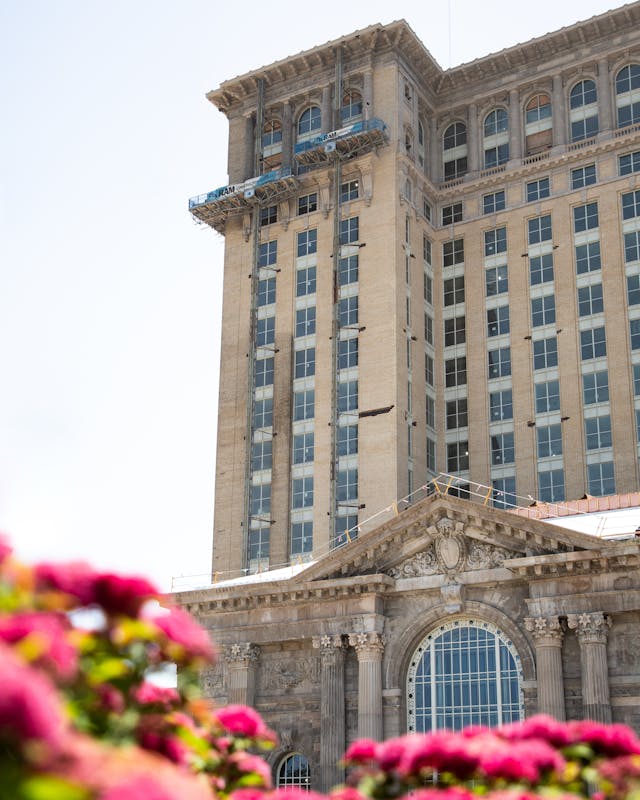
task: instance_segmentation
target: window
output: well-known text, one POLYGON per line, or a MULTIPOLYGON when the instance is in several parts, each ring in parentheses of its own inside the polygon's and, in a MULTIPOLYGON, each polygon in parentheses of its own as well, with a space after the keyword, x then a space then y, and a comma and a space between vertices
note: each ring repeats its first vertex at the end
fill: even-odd
POLYGON ((483 214, 494 213, 505 208, 506 204, 505 199, 505 191, 502 190, 497 192, 484 195, 483 198, 483 214))
POLYGON ((484 168, 489 169, 503 164, 507 162, 509 158, 509 153, 508 116, 506 110, 502 109, 497 109, 488 114, 484 122, 484 168))
POLYGON ((350 244, 357 242, 359 238, 359 218, 358 216, 345 219, 340 221, 339 226, 339 242, 341 245, 350 244))
POLYGON ((356 500, 358 496, 358 472, 357 468, 352 468, 337 471, 337 499, 338 503, 356 500))
POLYGON ((338 277, 339 285, 342 286, 358 282, 359 263, 359 259, 358 255, 352 255, 345 258, 339 259, 338 277))
POLYGON ((293 463, 298 464, 312 462, 314 459, 314 432, 306 432, 308 433, 296 434, 293 438, 293 463))
POLYGON ((317 229, 311 229, 297 233, 297 256, 300 257, 306 256, 317 252, 317 229))
POLYGON ((540 94, 530 99, 527 103, 525 109, 526 154, 530 155, 552 147, 552 111, 550 99, 547 94, 540 94))
POLYGON ((625 262, 628 263, 640 260, 640 231, 632 231, 634 232, 624 234, 625 262))
POLYGON ((300 337, 310 335, 316 333, 316 307, 314 306, 300 309, 296 310, 296 317, 295 336, 300 337))
POLYGON ((508 278, 507 265, 496 267, 485 269, 485 277, 486 293, 487 297, 494 296, 508 292, 508 278))
POLYGON ((489 379, 508 376, 511 374, 511 363, 510 346, 488 351, 488 375, 489 379))
POLYGON ((432 213, 431 206, 427 199, 423 197, 423 215, 427 221, 431 222, 432 217, 432 213))
POLYGON ((443 266, 446 267, 464 263, 464 239, 457 239, 443 243, 443 266))
POLYGON ((349 297, 339 300, 339 325, 342 329, 347 326, 353 326, 358 324, 358 295, 349 297))
POLYGON ((551 252, 540 256, 534 256, 529 259, 530 275, 530 285, 538 285, 553 281, 554 277, 553 264, 553 256, 551 252))
POLYGON ((257 319, 256 330, 256 346, 260 347, 274 344, 275 326, 275 317, 271 316, 272 317, 260 318, 257 319))
POLYGON ((588 488, 588 493, 595 496, 601 496, 615 494, 615 487, 614 466, 613 462, 604 462, 604 463, 587 464, 588 488))
POLYGON ((340 382, 338 384, 338 411, 341 412, 356 410, 358 406, 358 383, 357 379, 352 381, 340 382))
POLYGON ((631 276, 627 276, 627 300, 629 306, 640 304, 640 276, 636 275, 631 276))
POLYGON ((292 508, 305 508, 313 506, 313 477, 308 476, 300 478, 294 478, 292 482, 292 508))
POLYGON ((426 461, 427 469, 434 473, 435 473, 436 469, 436 442, 427 436, 426 443, 426 461))
POLYGON ((317 106, 311 106, 302 113, 298 121, 297 131, 299 140, 311 138, 316 132, 320 132, 321 126, 321 109, 317 106))
POLYGON ((307 377, 315 375, 315 347, 299 350, 295 350, 295 358, 294 377, 297 378, 307 377))
POLYGON ((548 241, 552 239, 552 226, 551 215, 546 215, 528 220, 528 241, 529 245, 537 244, 544 241, 548 241))
POLYGON ((317 211, 317 193, 313 193, 302 196, 298 198, 298 215, 302 215, 317 211))
POLYGON ((418 156, 419 164, 424 168, 425 160, 425 137, 424 128, 422 122, 418 120, 418 156))
POLYGON ((269 555, 269 545, 270 531, 269 527, 263 526, 258 528, 251 528, 248 533, 248 556, 249 560, 252 565, 251 570, 258 568, 256 563, 266 560, 268 563, 269 555))
POLYGON ((271 484, 266 484, 252 485, 250 489, 250 516, 254 518, 264 516, 269 517, 271 509, 271 484))
MULTIPOLYGON (((311 553, 313 548, 313 523, 310 521, 294 522, 291 526, 291 557, 304 554, 311 553)), ((278 786, 282 785, 279 779, 278 786)), ((308 787, 308 783, 303 785, 308 787)), ((291 786, 296 784, 287 784, 291 786)))
POLYGON ((489 231, 485 231, 484 236, 484 252, 485 256, 491 256, 502 252, 506 252, 507 248, 507 242, 506 227, 502 227, 497 229, 489 231))
POLYGON ((558 362, 557 340, 555 336, 544 339, 537 340, 533 342, 533 360, 534 370, 544 369, 557 366, 558 362))
POLYGON ((582 374, 583 392, 583 401, 584 405, 589 405, 606 402, 609 400, 608 370, 604 370, 594 373, 582 374))
POLYGON ((630 320, 629 324, 630 326, 630 331, 631 349, 633 350, 640 349, 640 318, 635 320, 630 320))
POLYGON ((577 233, 592 229, 598 228, 599 224, 598 215, 598 207, 596 202, 594 202, 575 207, 573 210, 574 216, 574 232, 577 233))
POLYGON ((435 430, 435 402, 434 398, 429 395, 426 395, 426 425, 431 428, 435 430))
POLYGON ((571 188, 574 190, 595 184, 597 181, 596 164, 592 164, 587 166, 574 169, 571 170, 571 188))
POLYGON ((433 280, 431 276, 425 270, 424 277, 424 285, 423 289, 424 299, 428 304, 433 304, 433 280))
POLYGON ((467 410, 467 398, 462 398, 446 402, 446 426, 447 430, 467 427, 468 423, 467 410))
POLYGON ((465 385, 467 381, 466 366, 466 357, 464 356, 445 360, 445 386, 449 387, 465 385))
POLYGON ((358 338, 345 339, 338 342, 338 369, 344 369, 358 365, 358 338))
POLYGON ((584 421, 586 446, 586 450, 595 450, 612 447, 611 422, 610 415, 602 415, 604 416, 586 418, 584 421))
POLYGON ((444 305, 449 306, 456 305, 460 303, 464 303, 465 298, 464 287, 464 276, 457 276, 457 277, 444 280, 444 305))
POLYGON ((564 479, 564 469, 555 469, 538 472, 539 495, 539 499, 544 502, 559 502, 565 500, 564 479))
POLYGON ((515 493, 515 477, 506 477, 492 480, 492 486, 493 490, 492 499, 493 507, 500 509, 509 509, 517 506, 517 497, 515 493))
POLYGON ((273 119, 266 122, 263 127, 262 144, 262 148, 269 148, 279 144, 282 142, 282 123, 277 119, 273 119))
POLYGON ((361 117, 363 112, 363 103, 361 94, 357 91, 352 89, 344 90, 342 101, 341 110, 341 118, 343 122, 349 121, 353 121, 361 117))
POLYGON ((338 455, 343 456, 356 454, 358 451, 358 425, 347 425, 337 427, 337 441, 338 455))
POLYGON ((634 173, 640 171, 640 151, 635 152, 619 156, 619 175, 624 175, 634 173))
POLYGON ((430 315, 425 313, 424 318, 424 334, 426 343, 432 345, 434 344, 433 329, 433 319, 430 315))
POLYGON ((272 427, 273 423, 273 402, 272 398, 267 398, 260 400, 256 400, 254 406, 253 425, 253 429, 256 430, 272 427))
POLYGON ((550 196, 550 179, 547 177, 541 179, 526 183, 526 198, 527 202, 534 202, 550 196))
POLYGON ((335 533, 331 547, 339 547, 357 538, 358 532, 358 519, 357 514, 349 514, 345 516, 336 516, 335 521, 335 533))
POLYGON ((260 307, 274 303, 276 298, 276 281, 274 277, 258 281, 258 306, 260 307))
POLYGON ((490 337, 508 333, 510 329, 509 314, 509 305, 502 306, 487 310, 487 336, 490 337))
POLYGON ((591 79, 582 81, 574 86, 570 93, 570 111, 571 141, 575 142, 594 137, 598 132, 598 114, 596 84, 591 79))
POLYGON ((299 421, 307 419, 312 419, 314 415, 315 391, 312 389, 294 392, 294 421, 299 421))
POLYGON ((465 320, 464 316, 447 319, 444 322, 444 330, 445 346, 451 346, 464 343, 466 337, 465 320))
POLYGON ((508 131, 508 119, 507 112, 503 109, 497 109, 486 116, 484 123, 484 136, 487 137, 508 131))
POLYGON ((260 209, 260 225, 261 227, 273 224, 277 221, 277 205, 273 205, 275 206, 264 207, 260 209))
POLYGON ((456 122, 448 127, 444 132, 443 141, 443 155, 444 177, 445 181, 461 177, 467 172, 467 137, 466 126, 460 122, 456 122))
POLYGON ((622 214, 623 220, 631 219, 640 216, 640 190, 629 192, 622 195, 622 214))
POLYGON ((341 184, 340 189, 340 202, 343 203, 358 199, 359 195, 359 180, 352 180, 341 184))
POLYGON ((549 381, 535 384, 535 408, 536 414, 548 413, 560 409, 559 380, 551 380, 549 381))
POLYGON ((442 207, 442 225, 448 225, 457 222, 462 221, 463 217, 463 203, 458 203, 442 207))
POLYGON ((640 396, 640 364, 634 364, 633 367, 634 394, 634 396, 640 396))
POLYGON ((274 265, 277 259, 277 241, 275 240, 259 244, 258 255, 258 267, 264 267, 274 265))
POLYGON ((579 316, 587 316, 599 313, 603 311, 603 295, 602 284, 596 284, 578 288, 578 302, 579 316))
POLYGON ((257 471, 271 469, 272 465, 272 440, 253 443, 251 449, 251 467, 252 471, 257 471))
POLYGON ((432 244, 431 240, 427 237, 423 235, 423 259, 426 264, 431 265, 432 261, 432 244))
POLYGON ((255 386, 259 387, 273 384, 274 376, 274 357, 263 359, 256 359, 255 364, 255 386))
POLYGON ((456 442, 447 444, 447 471, 450 473, 456 473, 461 471, 465 471, 469 469, 468 449, 468 442, 464 441, 462 442, 456 442))
POLYGON ((512 389, 489 393, 489 399, 490 420, 493 422, 513 419, 512 389))
POLYGON ((617 123, 619 128, 640 122, 640 94, 638 90, 640 89, 640 65, 636 64, 631 64, 620 70, 616 77, 616 93, 617 123))
POLYGON ((507 432, 505 433, 495 434, 490 436, 491 452, 491 461, 492 465, 501 465, 515 462, 514 441, 514 436, 513 432, 507 432))
POLYGON ((494 727, 524 719, 524 713, 521 684, 522 672, 519 656, 505 634, 489 623, 475 620, 457 619, 451 622, 440 624, 421 641, 411 659, 407 679, 407 717, 409 733, 426 733, 441 729, 457 731, 470 725, 494 727))
POLYGON ((531 309, 532 327, 544 326, 555 322, 555 296, 551 294, 531 300, 531 309))
POLYGON ((538 458, 542 458, 553 457, 562 455, 562 440, 561 423, 550 425, 536 427, 537 449, 537 454, 538 458))
POLYGON ((433 387, 434 385, 434 361, 431 355, 425 354, 425 381, 427 385, 433 387))
POLYGON ((601 253, 599 240, 583 245, 579 245, 575 247, 576 259, 576 266, 577 274, 583 274, 592 271, 601 270, 601 253))
POLYGON ((296 296, 302 296, 315 294, 316 290, 316 266, 304 268, 296 270, 296 296))
POLYGON ((599 327, 594 329, 584 330, 580 332, 581 348, 581 356, 582 360, 588 360, 600 357, 606 356, 606 346, 605 331, 604 327, 599 327))

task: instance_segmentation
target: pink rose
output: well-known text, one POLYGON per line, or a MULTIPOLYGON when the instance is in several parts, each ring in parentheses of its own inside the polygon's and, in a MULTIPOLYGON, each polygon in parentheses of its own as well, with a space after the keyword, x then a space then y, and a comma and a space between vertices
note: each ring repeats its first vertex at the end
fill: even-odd
POLYGON ((596 753, 611 757, 640 754, 640 741, 634 732, 629 728, 621 724, 615 724, 607 725, 591 721, 578 721, 568 723, 571 738, 573 742, 582 742, 588 744, 596 753))
POLYGON ((87 606, 95 602, 94 588, 95 572, 89 565, 83 562, 72 562, 57 564, 44 562, 34 566, 34 573, 36 581, 36 588, 41 591, 53 590, 62 592, 77 599, 81 606, 87 606))
POLYGON ((497 735, 509 741, 536 739, 543 740, 556 747, 562 747, 570 742, 570 734, 567 725, 547 715, 540 714, 523 721, 502 727, 496 731, 497 735))
POLYGON ((159 590, 145 578, 133 576, 123 576, 107 573, 96 576, 94 583, 94 592, 95 602, 102 607, 107 614, 136 617, 142 606, 147 600, 160 596, 159 590))
POLYGON ((142 705, 160 704, 167 710, 171 707, 180 702, 180 696, 176 689, 169 687, 160 687, 148 682, 144 682, 132 690, 133 697, 136 702, 142 705))
POLYGON ((268 729, 259 714, 253 709, 249 707, 240 705, 230 705, 215 711, 215 716, 221 725, 228 731, 233 734, 250 738, 258 737, 268 733, 268 729))
POLYGON ((76 674, 78 658, 77 650, 69 641, 67 637, 70 626, 66 615, 50 612, 23 612, 0 618, 0 640, 10 644, 15 644, 28 638, 37 653, 36 662, 48 668, 65 680, 72 678, 76 674))
POLYGON ((161 614, 156 610, 144 614, 145 618, 151 620, 156 627, 160 629, 171 643, 179 646, 181 653, 175 652, 175 647, 171 653, 172 659, 181 662, 180 654, 189 659, 199 658, 211 661, 214 656, 214 649, 208 633, 186 612, 179 608, 173 607, 167 612, 163 608, 161 614))
POLYGON ((344 759, 346 762, 355 764, 356 763, 361 764, 376 759, 377 742, 369 739, 360 739, 349 746, 345 754, 344 759))

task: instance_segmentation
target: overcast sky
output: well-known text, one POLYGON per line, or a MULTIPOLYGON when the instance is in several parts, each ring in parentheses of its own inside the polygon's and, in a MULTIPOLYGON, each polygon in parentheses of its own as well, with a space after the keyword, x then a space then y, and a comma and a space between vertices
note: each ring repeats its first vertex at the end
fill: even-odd
POLYGON ((195 225, 187 212, 187 198, 226 184, 227 121, 203 96, 222 81, 368 25, 404 17, 444 68, 508 47, 622 4, 611 1, 497 2, 470 0, 391 3, 387 0, 247 3, 194 0, 6 0, 0 3, 0 485, 0 529, 8 533, 22 558, 86 559, 103 568, 148 575, 169 590, 172 576, 205 574, 210 570, 223 239, 210 229, 195 225))

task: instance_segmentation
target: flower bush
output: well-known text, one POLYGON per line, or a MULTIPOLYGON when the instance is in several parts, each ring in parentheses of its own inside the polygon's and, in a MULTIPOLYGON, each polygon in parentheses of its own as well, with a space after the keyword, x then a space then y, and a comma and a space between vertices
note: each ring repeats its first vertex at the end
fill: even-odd
MULTIPOLYGON (((258 753, 273 747, 277 739, 254 710, 239 705, 216 709, 199 692, 198 671, 216 657, 208 635, 182 609, 160 606, 160 592, 144 578, 101 573, 82 563, 23 565, 12 558, 8 542, 0 535, 0 800, 327 800, 323 795, 294 788, 273 790, 269 767, 258 753), (171 663, 180 666, 180 679, 177 688, 159 686, 153 679, 171 663)), ((409 796, 414 800, 517 800, 593 798, 597 800, 640 800, 640 740, 625 726, 580 722, 563 723, 541 716, 497 729, 476 727, 457 732, 407 735, 380 743, 361 739, 350 746, 345 756, 347 783, 331 792, 330 800, 384 800, 409 796)))

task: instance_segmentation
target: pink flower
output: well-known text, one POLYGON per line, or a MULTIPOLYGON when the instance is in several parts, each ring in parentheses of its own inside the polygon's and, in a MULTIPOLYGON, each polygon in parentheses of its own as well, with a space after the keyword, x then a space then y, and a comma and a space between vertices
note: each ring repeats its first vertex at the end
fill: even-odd
POLYGON ((106 573, 97 576, 94 582, 94 594, 95 602, 102 607, 107 614, 136 617, 142 606, 146 601, 160 595, 159 590, 145 578, 133 576, 123 576, 106 573))
POLYGON ((171 788, 160 782, 151 775, 139 775, 134 777, 130 780, 109 789, 100 796, 99 800, 140 800, 140 798, 145 798, 145 800, 181 800, 171 788))
POLYGON ((268 795, 268 800, 327 800, 326 796, 303 788, 291 786, 291 787, 278 789, 268 795))
POLYGON ((572 741, 587 743, 598 754, 613 757, 636 754, 640 754, 640 741, 631 729, 621 724, 607 725, 591 721, 580 721, 568 723, 572 741))
POLYGON ((263 788, 243 788, 233 791, 230 795, 230 800, 266 800, 265 792, 263 788))
POLYGON ((360 764, 375 760, 377 744, 375 741, 368 739, 360 739, 349 746, 345 754, 344 759, 347 763, 360 764))
POLYGON ((381 769, 386 772, 394 771, 398 766, 405 752, 405 742, 408 737, 397 737, 378 744, 376 748, 376 759, 381 769))
POLYGON ((230 705, 216 711, 215 716, 221 725, 230 733, 251 738, 259 737, 269 732, 264 722, 258 713, 250 707, 238 705, 230 705))
POLYGON ((438 788, 433 788, 417 789, 410 794, 411 800, 474 800, 475 796, 468 790, 461 787, 453 786, 444 789, 438 788))
POLYGON ((76 598, 81 606, 86 606, 95 602, 94 588, 95 572, 89 565, 83 562, 72 562, 57 564, 44 562, 34 566, 34 572, 36 583, 36 588, 41 591, 52 590, 59 591, 76 598))
POLYGON ((77 650, 70 642, 67 637, 70 626, 65 615, 49 612, 23 612, 0 618, 0 640, 12 645, 28 639, 35 652, 34 661, 43 665, 65 680, 72 678, 76 674, 78 658, 77 650))
POLYGON ((547 743, 541 740, 531 739, 526 741, 506 742, 495 739, 478 742, 480 759, 479 770, 491 778, 500 778, 516 782, 525 781, 531 783, 538 781, 542 775, 554 771, 560 774, 565 766, 565 759, 547 743))
POLYGON ((133 690, 133 697, 136 702, 142 705, 160 704, 167 710, 171 707, 180 702, 180 696, 176 689, 169 687, 160 687, 148 682, 144 682, 133 690))
POLYGON ((144 617, 151 620, 164 634, 171 644, 178 645, 178 648, 171 648, 171 655, 174 660, 181 662, 185 659, 191 659, 200 658, 209 661, 214 658, 214 649, 208 633, 199 625, 193 619, 188 613, 179 608, 172 607, 167 614, 164 610, 162 614, 154 612, 144 617))
POLYGON ((471 776, 477 767, 479 760, 479 756, 469 741, 464 739, 457 734, 443 731, 439 731, 426 735, 406 736, 405 749, 398 771, 401 775, 418 776, 424 770, 436 770, 453 773, 458 777, 463 779, 471 776))
POLYGON ((556 747, 562 747, 570 742, 570 734, 567 725, 547 715, 537 715, 524 721, 505 726, 496 731, 497 735, 509 741, 536 739, 543 740, 556 747))
POLYGON ((126 706, 124 697, 121 691, 109 684, 102 684, 97 687, 97 692, 99 699, 99 703, 101 708, 114 713, 119 714, 123 712, 126 706))
POLYGON ((250 754, 244 751, 240 751, 232 754, 229 758, 229 763, 234 765, 238 772, 242 774, 249 774, 260 777, 263 786, 267 788, 271 788, 271 769, 264 759, 259 756, 250 754))

